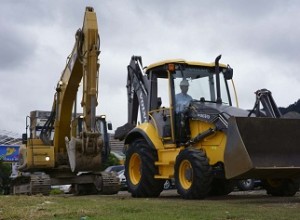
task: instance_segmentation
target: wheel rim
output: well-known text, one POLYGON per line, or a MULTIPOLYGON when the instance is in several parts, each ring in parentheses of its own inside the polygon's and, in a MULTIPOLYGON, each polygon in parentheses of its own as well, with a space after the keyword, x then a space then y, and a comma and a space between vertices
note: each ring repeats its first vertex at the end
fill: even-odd
POLYGON ((185 190, 189 189, 192 185, 193 176, 193 172, 191 163, 187 160, 183 160, 180 165, 179 168, 179 180, 180 184, 185 190))
POLYGON ((243 185, 247 187, 251 185, 252 183, 252 179, 245 179, 247 180, 243 180, 242 183, 243 185))
POLYGON ((141 164, 141 159, 139 155, 140 154, 135 153, 131 156, 129 164, 129 172, 130 180, 132 183, 132 184, 136 185, 140 182, 141 178, 141 170, 140 172, 141 164))
POLYGON ((171 185, 170 181, 169 180, 165 180, 167 181, 164 183, 164 189, 169 189, 171 185))

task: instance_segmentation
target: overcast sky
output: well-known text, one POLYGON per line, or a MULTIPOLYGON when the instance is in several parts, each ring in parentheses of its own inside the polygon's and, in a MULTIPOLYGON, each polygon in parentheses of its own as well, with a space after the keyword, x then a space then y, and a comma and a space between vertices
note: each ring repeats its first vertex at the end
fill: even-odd
POLYGON ((1 101, 0 116, 0 129, 21 133, 25 132, 25 117, 33 110, 51 110, 56 85, 65 66, 67 57, 71 52, 75 41, 74 36, 77 29, 82 27, 83 17, 86 6, 92 6, 97 14, 101 40, 100 69, 100 83, 98 114, 106 114, 114 129, 127 121, 126 68, 132 55, 142 55, 144 66, 163 59, 180 58, 196 61, 213 62, 217 55, 222 54, 221 62, 230 65, 234 70, 234 78, 238 94, 240 108, 252 108, 255 100, 254 91, 263 88, 270 89, 278 106, 286 107, 300 98, 300 75, 298 69, 300 61, 300 1, 238 0, 224 1, 184 0, 99 0, 95 1, 63 0, 58 1, 34 0, 0 0, 0 73, 1 77, 0 96, 1 101))

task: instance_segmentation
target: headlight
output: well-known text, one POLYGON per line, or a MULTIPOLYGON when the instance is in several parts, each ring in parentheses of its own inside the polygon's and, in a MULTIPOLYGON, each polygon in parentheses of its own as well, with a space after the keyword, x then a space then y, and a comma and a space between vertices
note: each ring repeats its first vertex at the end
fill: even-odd
POLYGON ((46 156, 45 159, 46 161, 50 161, 50 157, 48 156, 46 156))

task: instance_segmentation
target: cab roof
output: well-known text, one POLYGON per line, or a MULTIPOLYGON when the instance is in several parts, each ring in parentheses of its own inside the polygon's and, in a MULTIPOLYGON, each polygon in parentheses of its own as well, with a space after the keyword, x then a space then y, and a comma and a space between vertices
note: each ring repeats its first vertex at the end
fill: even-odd
MULTIPOLYGON (((187 61, 183 59, 168 59, 170 60, 165 60, 161 61, 151 64, 150 65, 146 67, 146 72, 150 71, 152 69, 169 64, 184 64, 192 66, 206 67, 210 67, 209 68, 215 67, 215 62, 208 63, 196 61, 187 61)), ((222 68, 226 68, 227 66, 227 65, 219 63, 219 66, 222 68)))

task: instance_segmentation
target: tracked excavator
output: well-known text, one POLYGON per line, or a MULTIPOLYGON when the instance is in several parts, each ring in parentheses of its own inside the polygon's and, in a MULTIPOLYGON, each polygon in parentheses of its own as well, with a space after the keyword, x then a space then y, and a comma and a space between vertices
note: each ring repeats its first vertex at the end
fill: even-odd
POLYGON ((101 166, 109 156, 109 147, 107 129, 108 125, 104 116, 96 116, 96 109, 97 105, 99 69, 98 57, 100 53, 100 44, 96 14, 92 7, 87 7, 85 11, 83 27, 76 32, 76 40, 71 54, 68 59, 67 63, 57 84, 52 110, 48 112, 42 111, 32 111, 29 117, 30 121, 30 135, 25 134, 23 138, 24 144, 20 149, 19 170, 21 174, 12 181, 13 194, 49 194, 51 185, 56 185, 73 184, 75 194, 114 194, 118 192, 120 188, 120 183, 118 177, 113 173, 108 173, 101 171, 101 166), (78 89, 81 82, 83 92, 81 105, 84 113, 77 113, 76 104, 76 98, 78 89))
POLYGON ((126 153, 125 172, 129 191, 133 197, 159 197, 166 179, 174 178, 178 193, 185 199, 202 199, 210 195, 226 195, 232 191, 236 180, 252 178, 261 179, 268 194, 275 196, 293 196, 299 188, 300 166, 300 120, 286 117, 280 113, 270 91, 266 89, 256 91, 256 101, 253 110, 246 110, 233 106, 236 94, 233 82, 233 69, 228 65, 219 63, 220 55, 212 63, 194 62, 183 60, 168 60, 155 63, 143 68, 141 56, 133 56, 128 67, 127 87, 128 99, 128 122, 116 130, 115 137, 125 141, 124 149, 126 153))

